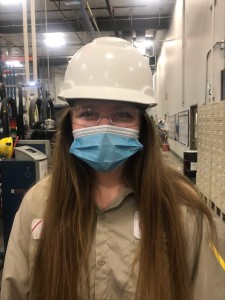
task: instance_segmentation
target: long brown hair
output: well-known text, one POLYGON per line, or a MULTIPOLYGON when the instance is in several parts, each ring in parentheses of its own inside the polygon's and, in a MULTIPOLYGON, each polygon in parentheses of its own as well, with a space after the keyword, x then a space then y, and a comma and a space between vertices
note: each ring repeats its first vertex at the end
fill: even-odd
MULTIPOLYGON (((194 270, 189 270, 186 255, 186 243, 180 209, 181 204, 185 204, 195 211, 199 221, 199 242, 201 237, 201 218, 206 215, 212 227, 214 226, 211 214, 189 182, 181 174, 164 164, 159 146, 158 139, 154 125, 145 112, 141 122, 140 141, 144 146, 144 150, 139 152, 127 161, 125 169, 127 179, 136 194, 140 215, 142 236, 138 255, 139 261, 139 273, 137 285, 137 299, 154 300, 172 299, 177 300, 192 300, 191 289, 192 281, 194 277, 194 270)), ((50 192, 47 203, 41 240, 37 248, 32 276, 31 294, 33 300, 79 300, 79 289, 89 287, 88 268, 88 261, 95 230, 96 218, 95 206, 91 198, 93 191, 94 183, 91 169, 78 159, 69 153, 69 148, 73 140, 69 109, 65 109, 60 121, 54 150, 50 192)))

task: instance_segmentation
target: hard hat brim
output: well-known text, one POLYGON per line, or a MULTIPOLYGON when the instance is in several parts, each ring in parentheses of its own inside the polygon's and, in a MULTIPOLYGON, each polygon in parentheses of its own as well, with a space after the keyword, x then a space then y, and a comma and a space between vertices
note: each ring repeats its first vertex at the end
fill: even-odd
POLYGON ((144 94, 143 92, 139 92, 135 90, 129 90, 117 88, 107 87, 91 87, 90 89, 87 87, 76 87, 76 90, 70 89, 65 90, 58 95, 58 99, 69 102, 72 100, 81 99, 105 100, 120 101, 147 105, 149 107, 153 107, 157 105, 157 103, 154 97, 148 94, 144 94))

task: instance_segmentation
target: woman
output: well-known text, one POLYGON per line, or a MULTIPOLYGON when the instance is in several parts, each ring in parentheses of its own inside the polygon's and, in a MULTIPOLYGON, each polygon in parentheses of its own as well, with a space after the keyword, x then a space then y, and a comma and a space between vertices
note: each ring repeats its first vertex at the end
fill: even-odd
POLYGON ((152 90, 152 76, 148 65, 143 56, 126 41, 118 38, 99 38, 84 47, 76 53, 68 66, 63 87, 59 97, 70 104, 61 116, 54 150, 52 174, 32 188, 26 195, 16 216, 7 250, 2 283, 2 300, 10 299, 55 300, 110 299, 114 300, 153 299, 161 300, 170 299, 184 300, 195 299, 213 299, 208 291, 209 298, 204 298, 204 258, 213 257, 208 246, 208 237, 213 238, 214 224, 210 213, 191 184, 178 173, 167 166, 163 162, 154 125, 145 111, 146 107, 156 105, 152 90))

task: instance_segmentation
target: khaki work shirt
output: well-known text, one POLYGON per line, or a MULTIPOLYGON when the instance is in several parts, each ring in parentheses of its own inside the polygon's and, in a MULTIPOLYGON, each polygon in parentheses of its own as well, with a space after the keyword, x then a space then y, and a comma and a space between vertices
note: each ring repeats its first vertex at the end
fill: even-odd
MULTIPOLYGON (((113 203, 110 207, 103 211, 97 210, 97 222, 95 240, 92 248, 90 264, 90 270, 91 300, 134 300, 136 288, 135 278, 131 276, 131 267, 137 246, 140 241, 141 235, 139 224, 139 216, 134 195, 130 189, 126 189, 113 203)), ((8 245, 4 265, 1 292, 1 300, 26 300, 30 299, 30 276, 33 264, 35 249, 39 240, 41 227, 48 189, 48 177, 34 186, 25 196, 15 218, 8 245)), ((187 239, 187 251, 190 270, 195 269, 194 292, 194 300, 225 300, 225 276, 223 271, 212 252, 209 245, 205 231, 205 226, 203 226, 203 235, 198 255, 198 265, 195 261, 196 255, 194 246, 196 229, 196 222, 193 213, 185 205, 182 209, 187 239)), ((80 295, 80 300, 87 300, 86 295, 80 295)), ((61 299, 64 300, 73 300, 71 299, 61 299)))

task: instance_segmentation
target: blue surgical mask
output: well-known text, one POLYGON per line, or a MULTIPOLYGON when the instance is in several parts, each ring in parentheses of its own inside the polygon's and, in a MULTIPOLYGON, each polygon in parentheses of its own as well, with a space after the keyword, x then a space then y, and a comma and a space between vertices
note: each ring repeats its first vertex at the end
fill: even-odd
POLYGON ((96 126, 78 129, 73 131, 74 140, 70 148, 69 152, 77 157, 82 160, 97 171, 109 171, 114 169, 124 163, 127 159, 138 151, 143 149, 143 145, 138 141, 138 131, 133 129, 114 126, 108 125, 99 125, 101 126, 96 126))

